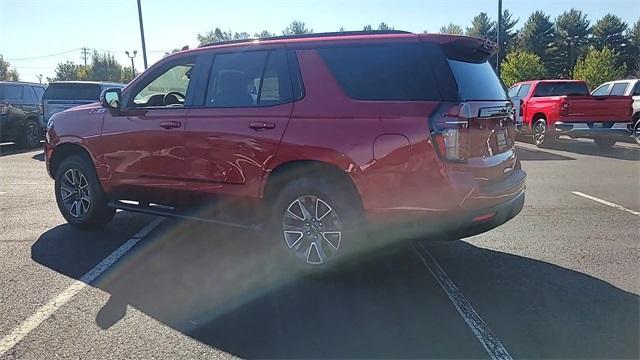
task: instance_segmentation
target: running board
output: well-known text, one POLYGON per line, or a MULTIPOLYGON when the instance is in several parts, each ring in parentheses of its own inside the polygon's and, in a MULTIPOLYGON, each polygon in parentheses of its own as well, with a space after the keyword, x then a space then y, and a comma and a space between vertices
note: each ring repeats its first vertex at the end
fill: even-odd
POLYGON ((110 207, 127 211, 147 214, 166 217, 211 223, 221 225, 247 229, 256 230, 261 230, 262 226, 261 224, 248 223, 210 218, 198 217, 182 213, 170 206, 155 204, 146 204, 133 202, 111 201, 106 205, 110 207))

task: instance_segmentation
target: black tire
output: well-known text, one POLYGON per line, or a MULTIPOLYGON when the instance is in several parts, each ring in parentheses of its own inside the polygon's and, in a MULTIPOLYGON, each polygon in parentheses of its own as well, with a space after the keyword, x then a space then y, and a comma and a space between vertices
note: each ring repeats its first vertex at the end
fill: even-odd
POLYGON ((549 132, 545 118, 538 118, 534 119, 532 129, 532 138, 533 144, 540 148, 548 146, 552 144, 553 140, 555 140, 554 136, 549 132))
POLYGON ((608 150, 612 148, 615 145, 616 141, 615 139, 603 138, 595 138, 593 139, 596 145, 602 150, 608 150))
POLYGON ((343 259, 353 254, 362 232, 362 213, 359 200, 353 190, 345 185, 337 186, 335 181, 319 178, 302 177, 286 182, 273 198, 271 208, 269 237, 273 240, 274 256, 284 264, 296 271, 314 274, 327 274, 329 269, 336 270, 343 259), (303 206, 307 211, 306 215, 302 211, 303 206))
POLYGON ((17 145, 23 148, 34 148, 40 146, 40 141, 42 137, 42 132, 38 123, 37 120, 31 119, 27 119, 22 133, 16 141, 17 145))
POLYGON ((635 116, 634 120, 633 135, 634 138, 637 144, 640 145, 640 116, 635 116))
POLYGON ((86 156, 72 155, 62 161, 56 173, 55 180, 55 194, 59 210, 68 223, 75 227, 83 229, 100 228, 109 222, 115 214, 115 209, 107 206, 107 198, 102 189, 91 161, 86 156))

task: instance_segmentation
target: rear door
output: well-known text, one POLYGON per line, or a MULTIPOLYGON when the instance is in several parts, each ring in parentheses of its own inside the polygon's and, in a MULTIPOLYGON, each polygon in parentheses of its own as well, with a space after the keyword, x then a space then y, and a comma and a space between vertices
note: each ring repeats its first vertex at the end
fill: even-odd
POLYGON ((101 89, 100 85, 95 83, 67 82, 51 83, 43 94, 43 102, 44 120, 46 122, 54 114, 76 106, 96 102, 99 100, 101 89))
POLYGON ((186 129, 187 143, 187 157, 185 173, 191 190, 208 192, 247 195, 254 196, 258 194, 260 181, 270 160, 274 157, 292 112, 293 95, 286 52, 282 49, 267 51, 249 51, 216 54, 211 59, 211 66, 208 75, 208 83, 202 82, 203 97, 199 106, 189 110, 186 129))

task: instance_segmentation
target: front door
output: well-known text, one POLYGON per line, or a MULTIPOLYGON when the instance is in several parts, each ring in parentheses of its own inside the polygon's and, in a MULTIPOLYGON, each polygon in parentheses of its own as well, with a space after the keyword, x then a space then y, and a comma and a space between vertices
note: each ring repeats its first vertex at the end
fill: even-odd
POLYGON ((272 159, 276 152, 291 114, 293 98, 285 50, 273 50, 218 54, 214 56, 202 106, 189 110, 186 131, 188 139, 186 174, 190 180, 189 189, 202 192, 255 196, 259 191, 259 185, 268 163, 272 159))
POLYGON ((145 194, 140 189, 155 190, 155 194, 183 190, 185 182, 184 176, 186 151, 184 134, 186 117, 192 94, 191 75, 196 65, 196 59, 192 57, 182 57, 166 64, 141 78, 141 83, 123 93, 123 110, 118 114, 106 113, 100 143, 103 163, 108 172, 109 183, 116 193, 120 190, 126 194, 145 194))

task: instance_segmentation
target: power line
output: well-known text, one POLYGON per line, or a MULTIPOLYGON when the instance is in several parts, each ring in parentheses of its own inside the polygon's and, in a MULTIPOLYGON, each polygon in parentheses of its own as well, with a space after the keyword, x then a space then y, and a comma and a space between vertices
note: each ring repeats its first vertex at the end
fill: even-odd
POLYGON ((56 56, 57 56, 73 52, 82 49, 80 48, 75 48, 73 49, 57 53, 45 55, 43 55, 31 57, 18 58, 6 59, 8 61, 16 61, 31 60, 56 56))

